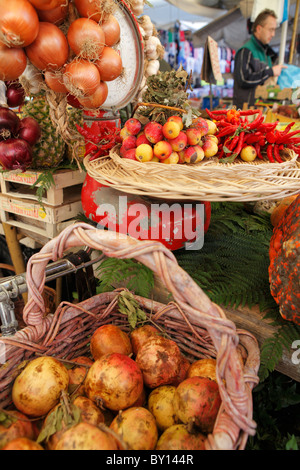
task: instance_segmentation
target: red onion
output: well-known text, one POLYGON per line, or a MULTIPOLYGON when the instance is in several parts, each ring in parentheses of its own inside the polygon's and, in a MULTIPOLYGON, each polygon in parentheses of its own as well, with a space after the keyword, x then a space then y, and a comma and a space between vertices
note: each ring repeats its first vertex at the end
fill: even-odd
POLYGON ((34 118, 30 117, 25 117, 20 121, 20 125, 18 135, 19 138, 24 140, 30 144, 32 146, 36 144, 40 138, 41 136, 41 130, 40 126, 36 120, 34 118))
POLYGON ((11 82, 7 84, 6 83, 7 88, 6 92, 7 104, 10 108, 14 108, 23 105, 25 100, 25 93, 24 89, 20 83, 16 82, 11 82))
POLYGON ((12 138, 0 142, 0 163, 5 170, 19 170, 24 171, 29 168, 32 162, 32 158, 33 154, 32 147, 25 141, 21 139, 16 138, 12 138))
POLYGON ((0 134, 4 129, 10 131, 12 135, 17 135, 17 133, 19 129, 20 123, 20 119, 16 113, 8 108, 4 107, 0 107, 0 134))

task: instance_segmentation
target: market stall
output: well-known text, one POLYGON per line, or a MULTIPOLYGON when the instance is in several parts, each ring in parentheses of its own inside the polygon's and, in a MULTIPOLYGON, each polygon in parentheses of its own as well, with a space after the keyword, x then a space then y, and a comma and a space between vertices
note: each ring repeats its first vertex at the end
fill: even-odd
MULTIPOLYGON (((283 124, 266 115, 264 107, 242 110, 225 107, 205 109, 205 117, 190 99, 193 78, 184 67, 161 71, 165 48, 142 0, 85 1, 79 0, 0 0, 0 104, 1 222, 13 264, 13 275, 1 279, 0 404, 4 429, 0 429, 0 450, 66 450, 145 451, 244 450, 258 430, 253 414, 253 394, 263 371, 267 374, 273 367, 299 383, 299 370, 280 349, 266 366, 274 340, 298 333, 298 271, 293 252, 298 242, 300 155, 299 131, 294 120, 283 124), (34 242, 33 254, 24 262, 19 240, 26 237, 34 242), (27 23, 26 32, 12 28, 19 12, 27 23), (279 319, 277 324, 263 318, 266 313, 279 319)), ((218 57, 211 41, 210 59, 218 57)))

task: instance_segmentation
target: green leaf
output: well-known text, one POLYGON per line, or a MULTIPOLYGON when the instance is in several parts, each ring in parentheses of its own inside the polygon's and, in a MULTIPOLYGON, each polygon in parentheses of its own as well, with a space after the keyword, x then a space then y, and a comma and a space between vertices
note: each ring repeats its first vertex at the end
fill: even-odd
POLYGON ((6 428, 9 428, 13 423, 17 421, 17 417, 5 412, 4 410, 0 410, 0 424, 6 428))

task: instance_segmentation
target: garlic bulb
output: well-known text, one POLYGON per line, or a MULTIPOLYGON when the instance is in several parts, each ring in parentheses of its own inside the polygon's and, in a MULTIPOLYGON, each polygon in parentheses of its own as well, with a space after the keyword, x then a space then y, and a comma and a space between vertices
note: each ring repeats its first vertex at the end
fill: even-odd
POLYGON ((0 106, 3 106, 7 107, 6 87, 6 85, 4 81, 0 81, 0 106))
POLYGON ((149 60, 149 61, 146 68, 145 72, 145 76, 148 77, 154 75, 156 75, 158 72, 160 67, 160 63, 159 60, 155 59, 153 60, 149 60))
POLYGON ((141 17, 139 22, 141 26, 145 32, 145 36, 148 37, 154 36, 153 35, 153 24, 149 16, 147 15, 145 15, 141 17))
POLYGON ((145 52, 147 59, 151 60, 153 59, 157 59, 161 58, 162 45, 161 44, 159 38, 155 36, 151 36, 150 38, 145 41, 145 52))
POLYGON ((35 67, 30 63, 28 63, 23 73, 19 78, 19 81, 23 87, 25 91, 26 95, 34 95, 39 93, 47 88, 45 83, 41 72, 35 67))
POLYGON ((141 16, 144 10, 144 1, 142 0, 131 0, 130 5, 131 5, 131 9, 133 13, 136 16, 141 16))

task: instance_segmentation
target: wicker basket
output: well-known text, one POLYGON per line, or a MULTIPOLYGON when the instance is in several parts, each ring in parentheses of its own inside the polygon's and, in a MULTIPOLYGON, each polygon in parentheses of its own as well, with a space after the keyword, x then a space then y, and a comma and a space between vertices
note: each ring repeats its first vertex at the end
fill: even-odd
POLYGON ((155 162, 149 162, 141 163, 130 159, 120 158, 118 145, 111 150, 109 155, 90 161, 88 155, 84 160, 85 168, 89 175, 99 182, 131 194, 168 199, 211 201, 235 201, 239 202, 261 200, 279 199, 299 192, 300 182, 300 164, 297 160, 297 155, 292 151, 287 152, 282 163, 270 163, 267 159, 263 160, 256 159, 253 163, 247 163, 240 160, 233 163, 220 163, 216 158, 206 159, 194 165, 182 164, 165 165, 155 162))
POLYGON ((122 258, 134 258, 149 267, 162 281, 175 300, 166 305, 144 298, 136 296, 139 304, 154 322, 162 327, 169 336, 176 341, 183 354, 195 360, 202 357, 217 357, 217 376, 222 402, 213 432, 206 440, 206 449, 244 449, 249 435, 255 435, 256 425, 252 417, 252 389, 258 383, 259 351, 256 339, 248 332, 236 329, 234 324, 226 318, 221 308, 210 301, 200 288, 178 264, 173 254, 159 242, 137 240, 121 234, 93 228, 88 224, 79 223, 68 227, 29 259, 27 266, 28 301, 23 312, 24 320, 27 326, 11 337, 1 337, 0 342, 0 358, 3 365, 0 369, 0 407, 7 407, 11 402, 11 391, 13 382, 20 369, 21 362, 39 355, 51 355, 68 360, 88 353, 90 336, 96 328, 106 323, 113 323, 129 331, 128 317, 118 311, 118 299, 121 290, 99 294, 78 304, 61 303, 54 314, 45 315, 45 305, 42 295, 45 278, 45 268, 50 260, 54 261, 62 257, 65 250, 77 246, 85 245, 101 251, 109 257, 122 258), (240 349, 244 351, 245 361, 241 360, 240 349))

